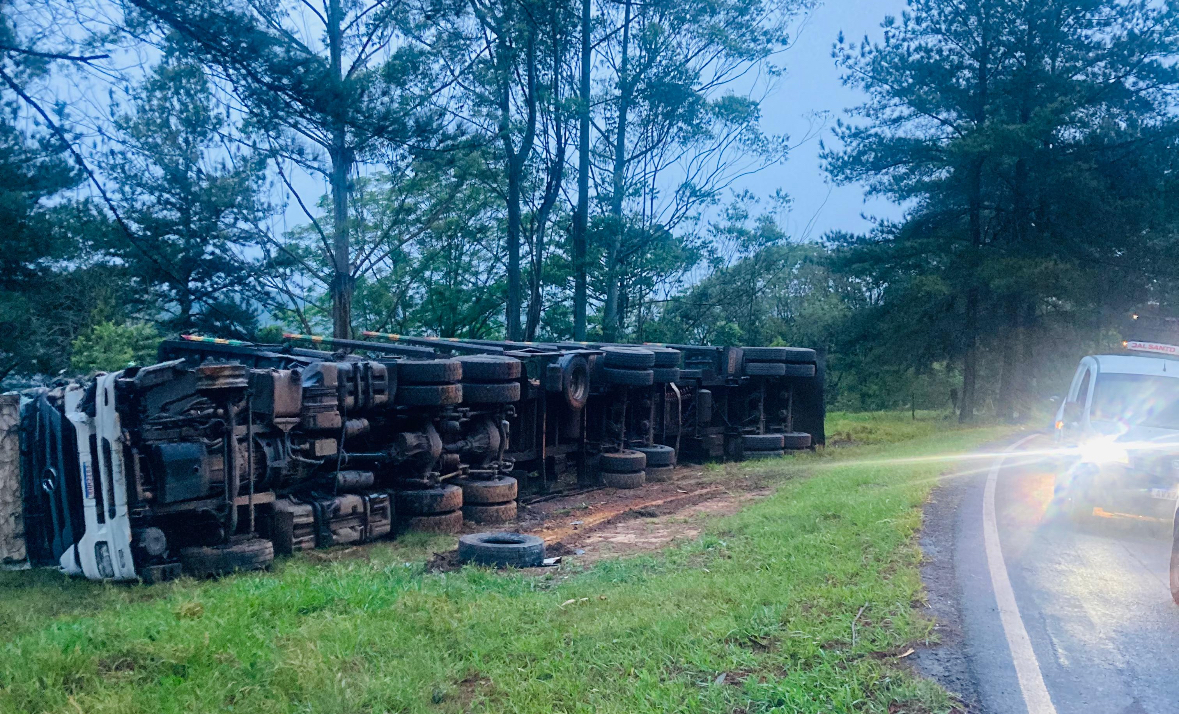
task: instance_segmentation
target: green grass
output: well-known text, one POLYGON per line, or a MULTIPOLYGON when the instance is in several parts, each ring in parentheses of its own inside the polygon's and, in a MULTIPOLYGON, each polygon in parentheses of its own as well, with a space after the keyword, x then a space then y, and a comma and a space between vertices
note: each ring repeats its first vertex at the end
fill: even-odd
POLYGON ((426 574, 421 563, 432 548, 447 546, 445 539, 409 538, 360 550, 358 558, 297 558, 280 563, 273 573, 238 576, 215 582, 182 581, 162 586, 118 586, 69 581, 50 572, 0 573, 0 712, 314 712, 318 714, 373 712, 900 712, 946 712, 951 702, 937 686, 908 674, 895 657, 930 635, 930 625, 913 605, 922 596, 914 534, 921 522, 920 509, 943 463, 888 464, 890 458, 965 451, 1005 433, 999 429, 949 430, 899 444, 831 450, 827 454, 740 466, 731 476, 775 484, 774 494, 731 517, 714 520, 701 540, 654 555, 599 563, 587 571, 571 566, 540 576, 468 568, 456 573, 426 574))
POLYGON ((827 415, 826 426, 828 442, 835 446, 856 445, 871 445, 893 443, 931 436, 949 430, 961 429, 956 416, 946 411, 926 411, 918 410, 915 419, 910 411, 890 412, 832 412, 827 415))

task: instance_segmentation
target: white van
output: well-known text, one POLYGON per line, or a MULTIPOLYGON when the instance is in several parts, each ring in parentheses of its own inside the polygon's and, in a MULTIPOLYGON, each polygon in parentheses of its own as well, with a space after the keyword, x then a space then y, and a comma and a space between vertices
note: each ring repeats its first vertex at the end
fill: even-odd
POLYGON ((1059 408, 1055 422, 1057 444, 1068 449, 1070 467, 1058 474, 1055 492, 1058 503, 1075 515, 1089 515, 1096 506, 1110 512, 1165 517, 1173 516, 1179 488, 1179 359, 1169 357, 1171 346, 1152 343, 1126 343, 1137 347, 1141 354, 1087 356, 1081 360, 1067 396, 1059 408))

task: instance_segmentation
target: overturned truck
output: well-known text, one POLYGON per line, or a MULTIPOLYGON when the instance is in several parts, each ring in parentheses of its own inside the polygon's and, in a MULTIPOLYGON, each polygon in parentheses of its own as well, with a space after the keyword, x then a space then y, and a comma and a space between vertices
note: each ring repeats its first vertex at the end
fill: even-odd
POLYGON ((778 456, 824 443, 823 363, 812 349, 514 342, 413 337, 366 332, 364 340, 334 340, 290 334, 281 346, 190 336, 161 344, 158 363, 0 397, 0 560, 52 566, 93 579, 160 581, 185 573, 196 577, 269 567, 276 554, 381 539, 407 529, 454 533, 466 523, 499 524, 515 521, 520 496, 576 488, 634 488, 671 478, 677 462, 778 456))

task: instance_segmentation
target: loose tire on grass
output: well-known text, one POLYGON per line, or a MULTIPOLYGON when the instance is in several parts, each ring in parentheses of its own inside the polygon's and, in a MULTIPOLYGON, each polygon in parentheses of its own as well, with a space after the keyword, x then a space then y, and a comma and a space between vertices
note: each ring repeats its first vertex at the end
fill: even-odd
POLYGON ((782 434, 747 434, 742 436, 742 445, 745 451, 777 451, 784 449, 784 439, 782 434))
POLYGON ((458 479, 450 482, 462 490, 462 501, 464 505, 500 504, 515 500, 518 494, 518 481, 512 477, 500 477, 492 480, 458 479))
POLYGON ((783 363, 773 362, 747 362, 744 365, 744 372, 746 376, 773 377, 785 376, 787 364, 783 363))
POLYGON ((628 369, 649 369, 655 365, 655 354, 650 350, 644 348, 632 346, 607 346, 602 348, 606 366, 628 369))
POLYGON ((764 459, 782 457, 785 455, 785 451, 781 450, 766 450, 764 451, 746 451, 743 457, 747 460, 764 459))
POLYGON ((813 364, 782 364, 785 369, 784 376, 798 378, 813 378, 816 374, 816 366, 813 364))
POLYGON ((241 571, 264 570, 274 562, 274 550, 272 542, 263 538, 253 537, 248 539, 215 546, 188 547, 180 549, 179 555, 183 570, 188 575, 198 578, 214 577, 241 571))
POLYGON ((395 512, 400 515, 413 516, 441 514, 456 511, 461 508, 464 502, 462 489, 458 486, 447 484, 435 488, 394 491, 395 512))
POLYGON ((499 533, 480 533, 460 536, 458 547, 458 554, 461 561, 499 567, 538 567, 544 564, 545 543, 540 537, 516 533, 497 532, 499 533))
POLYGON ((600 474, 604 486, 621 489, 634 489, 642 487, 646 482, 645 471, 640 471, 628 473, 618 473, 604 471, 600 474))
POLYGON ((463 514, 460 509, 449 513, 403 517, 400 521, 403 530, 445 534, 455 534, 462 530, 463 514))
POLYGON ((676 462, 676 453, 674 448, 664 445, 654 445, 652 446, 637 447, 633 450, 645 455, 646 459, 646 466, 673 466, 676 462))
POLYGON ((463 366, 458 360, 450 359, 437 359, 433 360, 405 360, 397 362, 398 385, 446 384, 460 381, 463 375, 463 366))
POLYGON ((478 524, 500 524, 514 521, 517 517, 517 504, 514 500, 499 504, 468 504, 463 506, 462 511, 464 520, 478 524))
POLYGON ((627 473, 643 470, 647 464, 646 454, 636 450, 621 450, 621 451, 601 454, 599 462, 599 469, 604 472, 627 473))
POLYGON ((622 386, 632 386, 637 387, 650 386, 654 384, 654 372, 650 369, 644 369, 614 368, 608 367, 603 370, 607 383, 622 386))
POLYGON ((669 482, 674 480, 675 466, 648 466, 645 472, 645 479, 647 483, 656 483, 669 482))
POLYGON ((664 384, 679 381, 681 377, 681 369, 672 367, 656 367, 651 370, 654 383, 664 384))
POLYGON ((519 402, 521 395, 521 386, 519 382, 507 382, 498 384, 462 382, 462 398, 464 403, 473 404, 503 404, 519 402))
POLYGON ((467 382, 504 382, 519 379, 523 372, 523 365, 520 360, 510 357, 499 355, 469 355, 457 357, 453 360, 462 364, 462 381, 467 382))
POLYGON ((396 391, 395 402, 403 406, 442 406, 460 404, 463 399, 463 390, 461 384, 433 384, 429 385, 399 385, 396 391))
POLYGON ((788 347, 744 347, 743 352, 745 362, 765 362, 814 363, 816 359, 816 352, 812 349, 788 347))
POLYGON ((801 432, 790 432, 782 435, 784 448, 789 449, 809 449, 812 443, 812 438, 809 433, 801 432))

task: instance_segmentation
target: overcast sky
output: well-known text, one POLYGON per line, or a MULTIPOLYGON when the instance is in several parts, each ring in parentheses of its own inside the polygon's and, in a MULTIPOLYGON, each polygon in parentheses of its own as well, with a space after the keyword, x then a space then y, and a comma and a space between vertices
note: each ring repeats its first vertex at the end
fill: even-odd
POLYGON ((794 150, 787 161, 760 173, 743 185, 759 195, 768 195, 780 187, 793 199, 792 209, 786 228, 795 239, 817 239, 830 230, 865 231, 871 224, 862 216, 895 217, 901 213, 897 207, 881 199, 866 200, 861 186, 833 186, 818 157, 820 136, 831 145, 833 123, 847 109, 861 103, 862 95, 856 90, 843 86, 830 50, 841 30, 848 39, 859 41, 866 33, 873 42, 881 39, 880 23, 887 14, 899 15, 905 6, 905 0, 823 0, 795 35, 796 44, 782 57, 788 73, 763 103, 763 124, 766 132, 787 133, 793 144, 803 141, 815 124, 812 114, 819 112, 829 112, 827 122, 820 133, 794 150))

